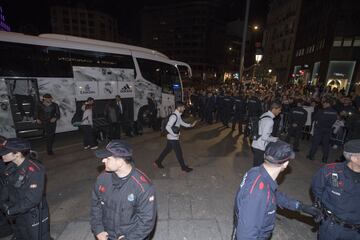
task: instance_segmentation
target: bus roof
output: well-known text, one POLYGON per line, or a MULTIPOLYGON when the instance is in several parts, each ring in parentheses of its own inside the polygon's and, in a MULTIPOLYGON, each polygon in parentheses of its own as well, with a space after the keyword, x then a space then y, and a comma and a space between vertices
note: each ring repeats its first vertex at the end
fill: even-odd
POLYGON ((159 52, 154 50, 130 45, 118 43, 104 41, 84 38, 64 35, 54 34, 42 34, 38 36, 24 35, 26 34, 19 33, 0 31, 0 41, 19 43, 35 45, 56 47, 82 50, 103 52, 112 53, 124 54, 131 55, 131 52, 148 55, 157 58, 163 59, 166 61, 170 60, 167 56, 159 52))
POLYGON ((85 38, 74 36, 67 35, 53 34, 41 34, 38 36, 42 38, 55 39, 69 41, 81 43, 84 43, 97 45, 106 46, 119 48, 131 50, 159 56, 165 58, 169 59, 166 55, 158 51, 141 47, 125 44, 119 43, 100 40, 85 38))

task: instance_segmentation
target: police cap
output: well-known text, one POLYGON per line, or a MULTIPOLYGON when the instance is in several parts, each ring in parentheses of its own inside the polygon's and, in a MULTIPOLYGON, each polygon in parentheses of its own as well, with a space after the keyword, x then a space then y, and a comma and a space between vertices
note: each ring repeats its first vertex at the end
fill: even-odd
POLYGON ((351 140, 345 143, 344 148, 344 152, 351 153, 355 153, 353 154, 360 153, 360 139, 354 139, 356 140, 351 140))
POLYGON ((111 156, 116 157, 132 157, 132 148, 127 142, 120 140, 113 140, 109 142, 105 148, 106 149, 98 150, 95 153, 96 157, 101 158, 106 158, 111 156))
POLYGON ((14 152, 19 152, 23 151, 30 150, 30 144, 27 140, 19 138, 9 138, 2 143, 0 149, 0 156, 3 156, 9 153, 14 152))
POLYGON ((290 145, 283 141, 279 140, 276 142, 270 142, 266 147, 264 155, 265 155, 265 159, 271 163, 277 164, 281 164, 285 162, 295 158, 295 154, 290 145))

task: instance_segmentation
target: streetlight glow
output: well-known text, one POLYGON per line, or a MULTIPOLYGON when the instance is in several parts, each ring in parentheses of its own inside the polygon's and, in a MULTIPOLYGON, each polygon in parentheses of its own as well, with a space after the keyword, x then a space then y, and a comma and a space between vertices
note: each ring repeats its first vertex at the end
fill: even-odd
POLYGON ((259 26, 258 25, 254 25, 253 28, 254 30, 258 30, 259 28, 259 26))

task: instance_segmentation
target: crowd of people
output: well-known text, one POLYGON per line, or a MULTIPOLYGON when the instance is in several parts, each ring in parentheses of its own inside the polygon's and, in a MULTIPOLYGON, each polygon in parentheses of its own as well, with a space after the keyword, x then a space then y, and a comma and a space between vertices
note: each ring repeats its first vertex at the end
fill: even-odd
MULTIPOLYGON (((310 160, 314 160, 317 149, 321 144, 323 152, 322 161, 328 162, 330 147, 336 148, 341 145, 347 140, 360 138, 360 90, 355 90, 347 95, 342 91, 332 90, 328 87, 269 84, 260 84, 256 82, 250 82, 243 84, 232 82, 221 86, 198 89, 187 89, 186 98, 189 110, 192 115, 200 118, 203 123, 210 124, 221 122, 225 128, 231 128, 239 134, 243 134, 243 139, 253 141, 256 137, 252 130, 267 131, 261 138, 265 141, 275 141, 276 139, 264 139, 265 137, 280 138, 292 143, 295 151, 300 151, 300 140, 305 139, 309 140, 311 135, 311 148, 307 155, 310 160), (273 124, 269 125, 267 117, 273 118, 273 124)), ((254 150, 260 148, 263 153, 264 146, 260 147, 256 142, 254 150)))

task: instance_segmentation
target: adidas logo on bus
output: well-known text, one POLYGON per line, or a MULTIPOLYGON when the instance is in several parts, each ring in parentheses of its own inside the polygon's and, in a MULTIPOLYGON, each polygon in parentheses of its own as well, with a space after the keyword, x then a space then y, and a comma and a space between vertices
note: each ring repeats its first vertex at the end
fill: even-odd
POLYGON ((131 92, 132 92, 132 91, 131 87, 127 84, 119 91, 122 92, 129 92, 127 93, 131 92))

